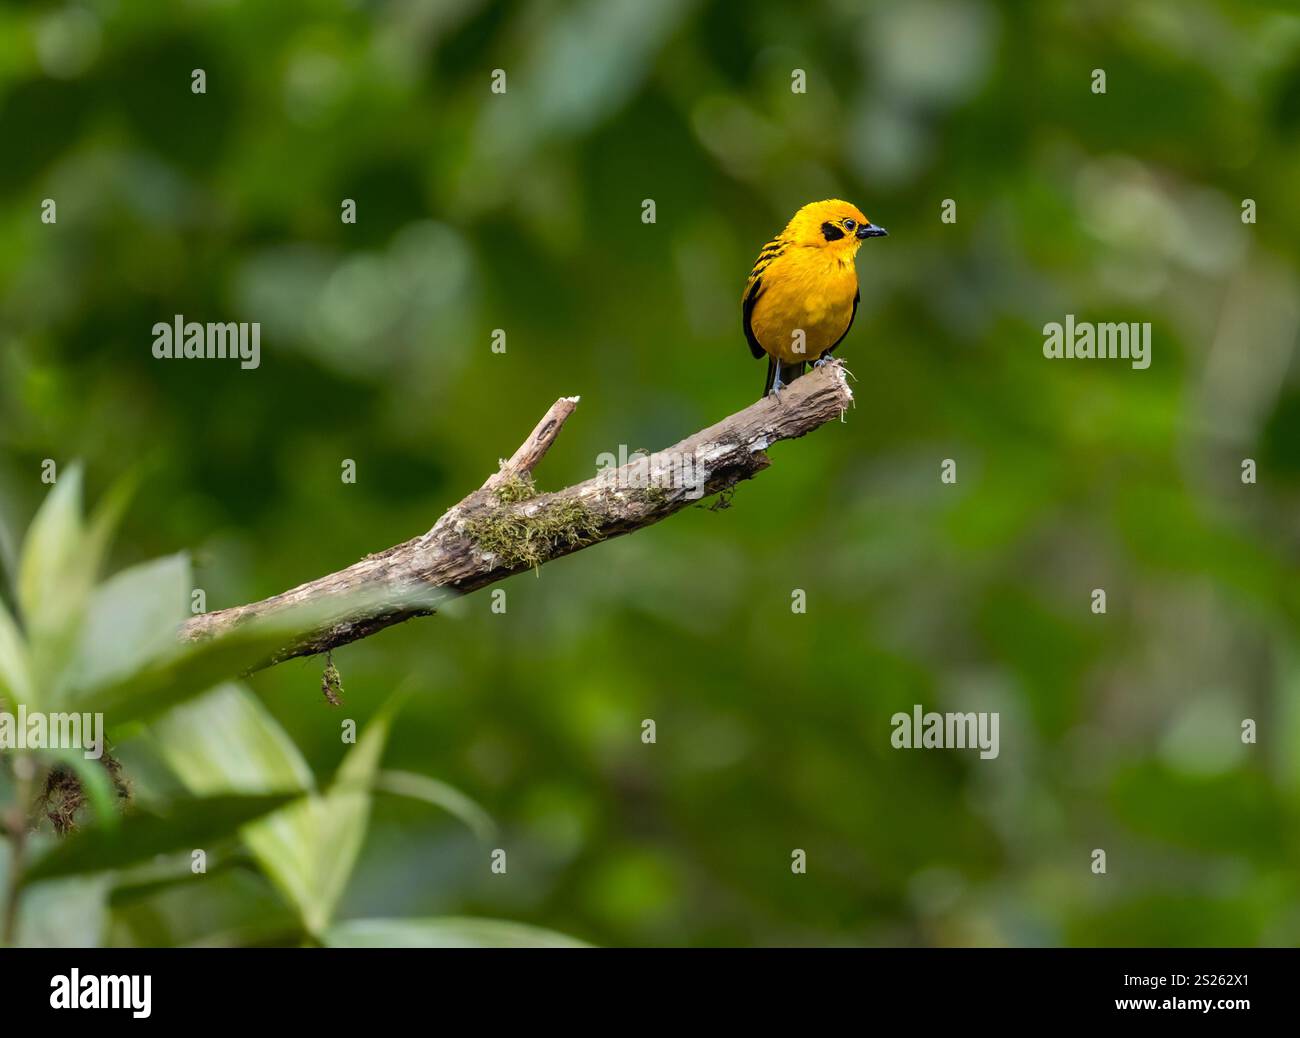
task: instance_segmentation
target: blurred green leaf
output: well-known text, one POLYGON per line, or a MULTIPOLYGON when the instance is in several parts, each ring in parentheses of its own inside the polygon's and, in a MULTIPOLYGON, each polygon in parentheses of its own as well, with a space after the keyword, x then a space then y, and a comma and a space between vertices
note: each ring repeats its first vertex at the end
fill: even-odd
POLYGON ((33 706, 33 686, 27 647, 14 619, 4 604, 0 601, 0 699, 13 711, 21 704, 33 706))
POLYGON ((42 630, 73 611, 78 593, 88 591, 95 575, 87 572, 83 555, 82 478, 80 466, 75 464, 68 467, 50 490, 28 529, 20 555, 18 578, 18 598, 24 621, 30 630, 42 630))
MULTIPOLYGON (((366 834, 372 786, 396 705, 391 703, 377 714, 345 757, 334 781, 324 795, 312 793, 300 802, 246 827, 242 836, 268 876, 297 909, 310 933, 323 931, 350 876, 366 834)), ((314 779, 296 747, 255 696, 239 685, 226 685, 191 703, 173 710, 152 727, 168 762, 191 790, 207 794, 280 788, 314 789, 314 779)))
POLYGON ((379 773, 373 785, 376 791, 418 800, 441 808, 460 820, 473 831, 479 840, 487 841, 496 833, 496 824, 487 812, 471 798, 447 783, 427 776, 403 771, 386 770, 379 773))
POLYGON ((255 794, 292 790, 306 793, 314 790, 313 774, 295 745, 254 694, 241 684, 225 683, 158 718, 149 726, 167 763, 193 793, 203 796, 222 794, 255 794))
POLYGON ((77 709, 103 712, 116 724, 153 717, 247 671, 283 645, 287 633, 293 633, 291 623, 267 622, 245 624, 215 638, 175 643, 171 650, 136 672, 125 674, 103 686, 85 691, 76 700, 77 709))
MULTIPOLYGON (((251 692, 237 684, 225 684, 159 718, 150 728, 165 759, 191 792, 203 796, 238 793, 247 795, 290 789, 307 794, 315 790, 314 776, 294 744, 251 692)), ((271 879, 296 907, 310 900, 315 843, 314 800, 305 800, 244 829, 242 837, 271 879)))
POLYGON ((319 935, 328 924, 348 882, 364 841, 369 819, 372 789, 396 708, 396 701, 390 701, 371 721, 346 756, 328 792, 321 800, 316 818, 318 827, 315 854, 317 873, 311 901, 301 905, 304 921, 310 931, 319 935))
POLYGON ((26 642, 30 693, 56 701, 65 684, 68 669, 75 657, 74 647, 90 595, 134 483, 128 478, 120 480, 95 510, 88 525, 82 517, 82 466, 73 463, 61 474, 28 528, 18 564, 17 595, 26 642))
POLYGON ((40 885, 25 891, 20 905, 16 945, 26 948, 50 947, 71 949, 97 947, 103 942, 107 916, 106 903, 109 880, 106 876, 78 876, 40 885))
MULTIPOLYGON (((88 690, 76 698, 78 709, 104 712, 116 724, 150 717, 262 665, 294 637, 340 615, 353 611, 363 612, 378 605, 395 608, 431 608, 445 596, 435 590, 415 589, 404 592, 379 591, 339 595, 240 623, 214 637, 176 641, 169 652, 158 640, 162 654, 133 673, 125 673, 101 687, 88 690)), ((173 587, 165 593, 170 597, 179 583, 179 574, 164 567, 158 578, 173 587)))
POLYGON ((58 686, 60 673, 71 658, 73 642, 100 560, 91 553, 85 536, 81 510, 81 466, 72 464, 59 478, 40 507, 29 528, 20 554, 17 592, 32 674, 31 691, 43 702, 58 686))
POLYGON ((186 798, 147 808, 134 808, 115 829, 85 829, 63 840, 26 871, 26 883, 122 868, 165 854, 186 850, 208 849, 254 819, 281 808, 299 797, 298 792, 277 795, 186 798))
POLYGON ((85 533, 85 558, 90 570, 89 575, 93 581, 101 571, 128 505, 136 491, 139 478, 137 469, 131 469, 118 478, 90 511, 85 533))
POLYGON ((334 925, 325 932, 324 942, 331 947, 390 947, 405 948, 428 947, 455 948, 582 948, 590 946, 574 938, 552 931, 513 922, 463 917, 442 917, 422 919, 377 919, 348 921, 334 925))
POLYGON ((114 575, 94 590, 89 602, 70 681, 77 690, 91 689, 114 681, 132 683, 147 663, 176 652, 178 623, 187 615, 185 607, 192 587, 189 559, 182 553, 144 563, 114 575))

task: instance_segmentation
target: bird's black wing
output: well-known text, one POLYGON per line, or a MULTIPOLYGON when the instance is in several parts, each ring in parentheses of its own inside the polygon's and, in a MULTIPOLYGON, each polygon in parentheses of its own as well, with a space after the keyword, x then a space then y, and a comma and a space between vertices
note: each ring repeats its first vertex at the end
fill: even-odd
POLYGON ((756 337, 752 329, 752 315, 754 307, 762 291, 762 278, 751 276, 743 301, 742 312, 744 332, 752 354, 756 358, 761 358, 765 352, 756 337))
POLYGON ((762 357, 765 351, 754 334, 752 327, 752 316, 754 308, 763 291, 762 275, 771 262, 786 251, 789 243, 777 237, 765 245, 761 251, 748 280, 742 306, 743 327, 751 352, 756 359, 762 357))
POLYGON ((853 324, 858 308, 860 300, 860 287, 855 293, 855 297, 853 303, 853 309, 851 313, 850 319, 844 331, 841 335, 825 352, 822 356, 828 356, 834 351, 847 335, 853 324))

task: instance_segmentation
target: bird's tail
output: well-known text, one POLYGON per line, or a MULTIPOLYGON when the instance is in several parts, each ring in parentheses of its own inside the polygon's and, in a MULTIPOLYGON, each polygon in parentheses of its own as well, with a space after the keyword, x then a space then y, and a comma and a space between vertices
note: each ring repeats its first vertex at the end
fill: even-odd
POLYGON ((806 362, 787 363, 778 360, 769 355, 767 374, 763 394, 764 398, 771 392, 778 374, 783 385, 787 385, 794 379, 800 376, 805 370, 806 362))

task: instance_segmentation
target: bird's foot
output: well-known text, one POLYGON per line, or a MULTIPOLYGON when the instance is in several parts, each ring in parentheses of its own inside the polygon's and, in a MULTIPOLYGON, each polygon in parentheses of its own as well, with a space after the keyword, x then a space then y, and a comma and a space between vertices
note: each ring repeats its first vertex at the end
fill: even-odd
POLYGON ((843 359, 833 357, 828 354, 813 363, 813 368, 819 368, 829 364, 833 364, 841 370, 846 377, 856 380, 856 377, 847 367, 843 359))

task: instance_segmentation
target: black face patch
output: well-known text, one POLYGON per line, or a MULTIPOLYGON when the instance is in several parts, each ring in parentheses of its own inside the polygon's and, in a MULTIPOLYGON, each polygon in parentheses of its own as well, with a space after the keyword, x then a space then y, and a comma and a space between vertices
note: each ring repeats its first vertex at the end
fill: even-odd
POLYGON ((826 241, 833 241, 844 238, 845 234, 843 230, 831 222, 825 222, 821 228, 822 232, 826 241))

